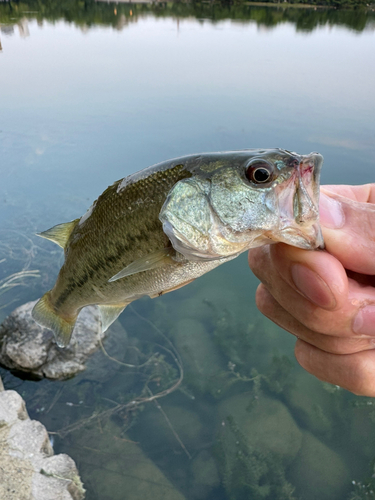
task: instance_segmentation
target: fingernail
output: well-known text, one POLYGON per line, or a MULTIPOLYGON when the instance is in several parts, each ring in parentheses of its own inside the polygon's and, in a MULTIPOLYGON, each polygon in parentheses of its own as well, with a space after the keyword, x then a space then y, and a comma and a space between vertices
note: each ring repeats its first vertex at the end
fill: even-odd
POLYGON ((321 224, 327 228, 336 229, 343 227, 345 220, 344 213, 340 202, 328 196, 321 192, 319 208, 320 218, 321 224))
POLYGON ((328 286, 322 278, 316 273, 307 267, 301 264, 293 264, 291 268, 291 275, 294 283, 298 291, 310 301, 320 307, 327 309, 333 309, 336 305, 336 299, 328 286))
POLYGON ((375 336, 375 305, 370 305, 364 307, 358 312, 353 321, 352 328, 354 332, 358 334, 365 335, 375 336))

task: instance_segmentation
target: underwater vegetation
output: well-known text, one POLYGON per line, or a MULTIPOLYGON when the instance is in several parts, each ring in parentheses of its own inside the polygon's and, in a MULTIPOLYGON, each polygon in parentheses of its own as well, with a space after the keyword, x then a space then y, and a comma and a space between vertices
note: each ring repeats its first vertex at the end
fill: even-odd
POLYGON ((269 498, 277 498, 281 500, 296 500, 293 495, 294 487, 285 479, 285 472, 280 459, 268 452, 263 452, 250 446, 246 437, 236 424, 233 418, 228 417, 227 424, 234 440, 235 449, 233 450, 231 460, 228 459, 228 451, 224 444, 219 439, 217 447, 217 454, 221 463, 224 487, 228 494, 229 499, 237 500, 251 498, 258 500, 269 498))
POLYGON ((363 481, 352 481, 353 486, 353 490, 347 500, 375 500, 375 475, 374 462, 373 460, 372 469, 372 476, 363 481))

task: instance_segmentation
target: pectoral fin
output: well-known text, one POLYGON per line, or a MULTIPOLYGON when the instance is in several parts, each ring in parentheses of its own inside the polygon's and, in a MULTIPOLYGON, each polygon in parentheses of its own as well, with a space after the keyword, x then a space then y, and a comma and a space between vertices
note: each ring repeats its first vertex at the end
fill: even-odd
POLYGON ((101 314, 102 332, 105 332, 109 327, 118 317, 126 307, 127 303, 126 304, 114 305, 99 305, 99 309, 101 314))
POLYGON ((75 226, 76 226, 80 219, 76 219, 70 222, 59 224, 43 232, 36 234, 39 236, 52 241, 57 244, 64 249, 73 230, 75 226))
POLYGON ((113 282, 119 279, 141 272, 153 269, 169 264, 175 263, 173 257, 175 254, 175 250, 172 248, 165 248, 155 252, 142 257, 136 260, 127 266, 107 281, 113 282))

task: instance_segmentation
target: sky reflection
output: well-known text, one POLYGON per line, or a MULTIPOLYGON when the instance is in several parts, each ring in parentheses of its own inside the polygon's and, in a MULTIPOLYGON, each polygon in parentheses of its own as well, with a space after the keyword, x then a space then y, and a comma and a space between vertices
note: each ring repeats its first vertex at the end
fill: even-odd
POLYGON ((238 149, 246 147, 281 147, 303 153, 318 150, 327 159, 322 178, 327 182, 358 182, 370 180, 375 156, 375 101, 371 98, 375 84, 374 32, 365 30, 359 34, 344 28, 324 26, 309 33, 297 31, 291 23, 278 24, 273 30, 260 29, 255 22, 243 23, 228 20, 217 23, 187 19, 155 18, 147 16, 119 31, 98 26, 87 31, 62 21, 40 25, 35 21, 24 23, 13 36, 3 37, 3 50, 1 54, 0 135, 2 155, 7 166, 3 186, 14 196, 24 189, 32 205, 41 196, 48 198, 61 191, 92 200, 109 183, 136 170, 165 159, 199 151, 238 149), (354 173, 352 167, 354 160, 357 166, 354 173))

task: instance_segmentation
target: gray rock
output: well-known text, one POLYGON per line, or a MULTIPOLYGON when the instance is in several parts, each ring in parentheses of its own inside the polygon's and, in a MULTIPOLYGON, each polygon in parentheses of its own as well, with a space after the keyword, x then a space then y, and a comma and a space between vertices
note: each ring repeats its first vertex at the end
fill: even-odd
POLYGON ((0 375, 0 392, 5 390, 4 389, 4 388, 1 377, 0 375))
POLYGON ((55 343, 52 332, 38 325, 31 317, 31 312, 35 302, 29 302, 19 307, 6 318, 0 327, 0 363, 10 369, 27 372, 41 378, 46 377, 52 379, 64 379, 69 378, 84 370, 86 361, 98 348, 100 340, 106 335, 101 333, 101 326, 98 309, 94 306, 85 307, 79 315, 70 344, 66 349, 59 348, 55 343))
POLYGON ((39 421, 27 419, 28 420, 19 421, 15 422, 10 428, 8 436, 8 442, 10 446, 10 455, 26 460, 31 459, 35 462, 47 456, 53 455, 53 451, 46 428, 39 421), (39 454, 41 458, 37 458, 39 454))
POLYGON ((20 395, 14 391, 1 391, 0 396, 0 498, 8 500, 84 500, 84 490, 77 471, 74 461, 66 455, 59 455, 53 456, 53 452, 46 429, 40 422, 30 420, 28 416, 24 402, 20 395))
POLYGON ((44 459, 39 474, 34 474, 32 482, 32 493, 35 498, 39 500, 80 500, 84 498, 84 493, 74 461, 67 454, 61 454, 44 459))
POLYGON ((0 427, 4 425, 10 425, 14 424, 18 420, 24 420, 28 418, 25 404, 22 398, 17 392, 8 390, 10 391, 2 391, 0 394, 0 427))

